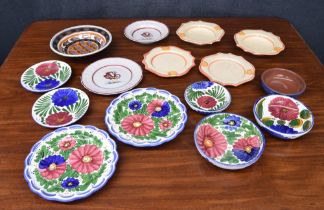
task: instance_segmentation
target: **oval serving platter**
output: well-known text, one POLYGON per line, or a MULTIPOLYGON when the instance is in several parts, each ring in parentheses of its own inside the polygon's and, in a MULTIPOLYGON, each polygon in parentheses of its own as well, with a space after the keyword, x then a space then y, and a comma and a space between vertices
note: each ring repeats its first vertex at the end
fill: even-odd
POLYGON ((67 82, 71 76, 72 72, 71 67, 66 63, 61 61, 55 60, 48 60, 35 64, 27 69, 21 76, 21 85, 27 90, 33 92, 46 92, 61 86, 67 82))
POLYGON ((187 87, 184 94, 185 99, 190 108, 200 113, 204 114, 208 114, 220 112, 226 109, 230 105, 231 101, 231 96, 228 90, 224 87, 216 83, 209 81, 199 81, 201 82, 196 82, 187 87))
POLYGON ((279 138, 284 139, 295 139, 304 135, 308 133, 312 128, 314 124, 314 118, 312 113, 304 104, 297 100, 291 97, 282 95, 270 95, 260 98, 254 105, 253 112, 256 120, 258 124, 272 135, 279 138))
POLYGON ((118 159, 118 155, 115 142, 109 136, 106 132, 93 126, 75 125, 58 129, 46 135, 34 145, 25 160, 24 176, 32 192, 47 200, 62 202, 70 202, 88 197, 103 187, 108 181, 114 173, 118 159))
POLYGON ((50 41, 50 47, 53 52, 59 55, 66 57, 82 57, 92 55, 101 51, 108 47, 112 40, 112 36, 110 32, 106 29, 102 27, 91 25, 79 25, 73 27, 67 28, 61 31, 54 35, 50 41))
POLYGON ((180 102, 179 98, 164 90, 152 88, 139 88, 122 94, 111 102, 106 111, 105 122, 108 129, 111 134, 124 143, 137 147, 154 147, 170 141, 180 134, 184 128, 187 120, 186 107, 180 102))
POLYGON ((74 88, 69 87, 65 88, 60 88, 49 92, 43 95, 37 99, 32 108, 32 116, 36 123, 42 126, 50 128, 54 128, 66 126, 71 124, 75 122, 81 118, 85 114, 88 109, 89 105, 89 99, 87 95, 81 90, 74 88))
POLYGON ((140 83, 142 79, 143 75, 142 68, 135 62, 125 58, 121 58, 116 57, 112 58, 108 58, 99 60, 93 63, 86 67, 82 74, 81 78, 81 82, 84 87, 90 91, 98 94, 105 95, 111 95, 121 93, 131 89, 140 83))
POLYGON ((261 131, 249 120, 239 115, 228 113, 215 113, 217 114, 210 115, 201 120, 196 127, 194 134, 195 144, 200 154, 207 160, 215 166, 225 169, 236 170, 245 168, 255 163, 261 156, 265 147, 265 139, 261 131))

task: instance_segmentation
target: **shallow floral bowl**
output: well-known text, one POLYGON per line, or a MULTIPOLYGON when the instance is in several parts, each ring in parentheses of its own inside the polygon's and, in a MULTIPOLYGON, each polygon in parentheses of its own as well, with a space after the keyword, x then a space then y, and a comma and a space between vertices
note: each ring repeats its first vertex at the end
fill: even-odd
POLYGON ((255 118, 259 125, 267 131, 272 135, 279 138, 284 139, 295 139, 304 135, 309 132, 312 128, 314 124, 314 118, 312 113, 304 104, 297 100, 291 97, 282 95, 270 95, 261 98, 255 102, 254 106, 253 111, 255 118))
POLYGON ((184 128, 187 120, 186 107, 180 102, 179 98, 164 90, 152 88, 139 88, 122 94, 111 102, 106 111, 105 123, 110 133, 124 143, 137 147, 154 147, 170 141, 180 134, 184 128))
POLYGON ((185 99, 190 108, 200 113, 204 114, 208 114, 220 112, 226 109, 230 105, 231 101, 231 96, 228 90, 224 87, 216 83, 209 81, 199 81, 201 82, 196 82, 187 87, 184 94, 185 99))
POLYGON ((112 36, 110 32, 106 29, 98 26, 90 25, 81 25, 72 27, 63 30, 54 35, 50 42, 50 47, 53 52, 59 55, 66 57, 82 57, 91 55, 99 52, 105 49, 110 44, 112 40, 112 36))
POLYGON ((230 113, 215 113, 217 114, 210 115, 201 120, 196 127, 194 134, 195 144, 200 154, 207 160, 214 165, 223 169, 236 170, 245 168, 255 163, 261 156, 265 147, 265 139, 262 133, 255 124, 242 116, 230 113))
POLYGON ((46 135, 33 146, 25 161, 24 177, 28 184, 31 191, 47 200, 62 202, 70 202, 88 197, 103 187, 113 175, 115 170, 118 159, 118 155, 115 142, 109 136, 106 132, 93 126, 75 125, 58 129, 46 135))

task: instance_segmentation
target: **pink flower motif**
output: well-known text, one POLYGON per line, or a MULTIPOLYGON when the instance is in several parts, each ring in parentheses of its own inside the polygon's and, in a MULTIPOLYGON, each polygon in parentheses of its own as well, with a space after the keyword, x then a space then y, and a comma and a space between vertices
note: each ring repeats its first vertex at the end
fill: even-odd
POLYGON ((159 112, 163 109, 162 108, 164 101, 160 99, 155 99, 157 100, 154 100, 148 104, 147 108, 147 112, 151 115, 154 112, 159 112))
POLYGON ((162 131, 167 129, 171 127, 172 127, 172 122, 168 120, 164 120, 160 122, 159 127, 162 131))
POLYGON ((136 114, 138 115, 132 115, 127 117, 122 120, 121 125, 124 130, 129 133, 138 136, 144 136, 148 134, 152 131, 154 127, 154 123, 153 120, 145 115, 141 114, 136 114))
POLYGON ((198 105, 204 108, 208 109, 212 108, 216 106, 217 102, 213 97, 209 96, 202 96, 198 98, 197 101, 198 105))
POLYGON ((59 69, 59 66, 54 62, 50 63, 44 63, 38 66, 35 71, 36 71, 36 73, 40 76, 44 77, 49 76, 56 73, 59 69))
POLYGON ((59 143, 59 146, 61 150, 65 151, 70 149, 74 147, 76 143, 76 140, 71 136, 66 136, 66 137, 62 139, 59 143))
POLYGON ((103 162, 103 154, 101 150, 96 146, 87 144, 82 146, 75 150, 71 153, 68 160, 71 165, 72 169, 73 169, 80 173, 87 174, 88 174, 99 169, 103 162))
POLYGON ((42 177, 43 177, 46 179, 50 180, 59 178, 65 171, 66 169, 66 163, 63 156, 57 155, 51 155, 53 156, 49 156, 41 160, 38 166, 38 169, 42 177))
POLYGON ((289 120, 289 121, 297 118, 299 113, 299 110, 297 104, 295 103, 290 99, 282 97, 277 97, 270 101, 268 108, 269 110, 273 116, 278 118, 282 120, 289 120))
POLYGON ((233 145, 233 149, 236 149, 246 151, 248 152, 251 151, 252 148, 256 148, 260 147, 260 141, 258 137, 256 136, 252 136, 254 137, 251 137, 240 139, 233 145))
POLYGON ((199 146, 204 152, 208 157, 214 158, 223 155, 227 147, 227 142, 223 134, 218 131, 210 125, 209 124, 205 124, 205 125, 200 126, 196 136, 197 138, 197 142, 199 146))

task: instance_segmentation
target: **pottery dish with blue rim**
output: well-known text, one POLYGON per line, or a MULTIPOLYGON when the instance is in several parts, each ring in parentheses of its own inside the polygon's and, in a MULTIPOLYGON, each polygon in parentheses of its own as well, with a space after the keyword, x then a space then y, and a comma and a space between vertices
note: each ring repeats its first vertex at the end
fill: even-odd
POLYGON ((67 28, 61 31, 54 35, 50 41, 50 47, 53 52, 59 55, 66 57, 82 57, 92 55, 101 51, 108 47, 112 40, 112 36, 110 32, 106 29, 102 27, 91 25, 79 25, 73 27, 67 28))
POLYGON ((220 112, 226 109, 230 105, 231 101, 231 96, 228 90, 224 87, 216 83, 209 81, 200 81, 192 84, 187 87, 184 94, 184 97, 187 103, 193 110, 203 114, 208 114, 220 112))
POLYGON ((25 160, 24 177, 31 191, 43 198, 47 200, 62 202, 70 202, 88 197, 105 186, 114 173, 118 159, 118 155, 115 142, 109 136, 106 132, 93 126, 73 125, 74 126, 65 127, 58 129, 46 135, 34 145, 25 160))
POLYGON ((304 135, 308 133, 312 128, 314 124, 314 118, 312 112, 301 102, 291 97, 282 95, 269 95, 262 98, 256 101, 254 105, 253 112, 256 120, 258 124, 272 135, 279 138, 288 140, 291 139, 295 139, 304 135))
POLYGON ((187 119, 186 107, 181 102, 178 97, 164 90, 153 88, 139 88, 122 94, 111 102, 106 111, 105 122, 109 132, 121 142, 137 147, 153 147, 163 144, 172 140, 181 133, 185 126, 187 119))
POLYGON ((216 113, 203 118, 196 127, 194 134, 194 138, 195 144, 200 154, 208 161, 214 165, 223 169, 236 170, 245 168, 255 163, 259 159, 263 152, 265 147, 265 139, 262 133, 255 124, 246 118, 236 114, 228 113, 216 113))

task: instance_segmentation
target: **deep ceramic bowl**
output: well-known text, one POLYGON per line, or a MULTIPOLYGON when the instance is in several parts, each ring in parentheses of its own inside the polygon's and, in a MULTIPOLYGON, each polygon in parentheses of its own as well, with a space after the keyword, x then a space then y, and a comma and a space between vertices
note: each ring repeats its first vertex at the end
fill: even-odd
POLYGON ((253 112, 256 120, 259 125, 273 136, 283 139, 289 140, 298 138, 308 133, 312 128, 314 124, 314 118, 312 113, 304 104, 297 100, 291 97, 282 95, 268 95, 257 100, 254 105, 253 112))
POLYGON ((293 97, 297 97, 301 95, 305 90, 306 88, 306 84, 304 80, 301 76, 294 72, 290 70, 279 68, 273 68, 266 70, 261 76, 261 83, 264 90, 269 94, 276 94, 285 95, 293 97))
POLYGON ((67 57, 82 57, 92 55, 101 51, 105 49, 110 44, 112 40, 112 36, 110 32, 106 29, 98 26, 90 25, 81 25, 72 27, 63 30, 54 35, 50 42, 50 47, 53 52, 62 56, 67 57))

